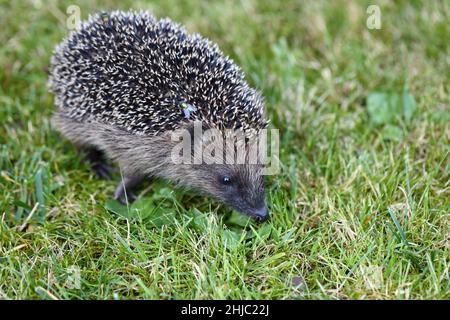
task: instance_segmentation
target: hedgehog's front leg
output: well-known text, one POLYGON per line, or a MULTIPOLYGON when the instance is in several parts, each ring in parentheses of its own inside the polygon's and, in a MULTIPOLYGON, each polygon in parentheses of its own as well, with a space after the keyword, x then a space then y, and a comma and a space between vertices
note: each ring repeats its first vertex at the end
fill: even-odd
POLYGON ((134 176, 124 176, 122 180, 116 188, 115 192, 114 193, 114 199, 125 205, 134 201, 138 198, 137 197, 132 191, 134 188, 138 186, 143 179, 142 177, 134 176))

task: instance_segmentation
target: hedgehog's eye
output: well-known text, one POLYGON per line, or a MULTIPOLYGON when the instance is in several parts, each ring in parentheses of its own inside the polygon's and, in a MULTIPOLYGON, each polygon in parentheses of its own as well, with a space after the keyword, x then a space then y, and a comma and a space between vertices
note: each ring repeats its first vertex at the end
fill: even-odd
POLYGON ((221 179, 222 184, 226 185, 230 185, 232 183, 232 179, 228 176, 223 176, 221 179))

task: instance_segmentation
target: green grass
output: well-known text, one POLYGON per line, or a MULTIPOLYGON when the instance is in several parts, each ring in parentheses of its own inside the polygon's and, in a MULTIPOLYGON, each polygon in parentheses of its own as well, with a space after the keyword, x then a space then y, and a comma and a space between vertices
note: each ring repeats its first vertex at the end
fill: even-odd
POLYGON ((0 298, 119 299, 137 298, 160 299, 260 299, 450 299, 450 190, 449 177, 450 101, 449 97, 450 7, 446 1, 294 1, 77 1, 12 1, 0 0, 0 298), (92 11, 110 8, 143 8, 153 10, 158 17, 168 16, 214 41, 243 68, 250 83, 263 91, 272 127, 280 129, 282 169, 280 174, 269 178, 267 189, 272 218, 267 224, 242 227, 238 217, 208 199, 173 189, 161 182, 142 191, 141 211, 132 215, 114 213, 109 202, 117 181, 97 181, 72 145, 49 126, 49 119, 53 110, 52 99, 46 88, 47 70, 52 50, 67 32, 64 22, 66 6, 77 3, 84 19, 92 11), (367 5, 380 4, 382 27, 379 31, 366 28, 367 5), (153 214, 168 213, 164 221, 155 222, 153 214), (74 285, 77 273, 72 270, 80 270, 80 289, 74 285))

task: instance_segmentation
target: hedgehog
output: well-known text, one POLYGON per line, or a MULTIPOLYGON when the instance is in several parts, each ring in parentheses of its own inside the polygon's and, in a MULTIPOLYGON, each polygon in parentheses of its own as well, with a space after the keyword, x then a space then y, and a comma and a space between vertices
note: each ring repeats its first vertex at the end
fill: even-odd
POLYGON ((194 133, 197 123, 202 130, 215 130, 223 137, 230 136, 229 132, 241 132, 240 140, 248 143, 269 124, 265 117, 263 96, 247 84, 244 74, 234 61, 223 53, 216 44, 196 33, 188 33, 185 27, 167 18, 157 19, 148 11, 113 11, 93 14, 76 29, 71 32, 54 50, 49 70, 48 88, 54 95, 55 111, 52 118, 52 125, 74 144, 79 151, 83 153, 97 175, 102 178, 111 177, 111 169, 107 161, 112 161, 119 166, 122 178, 114 193, 114 198, 126 204, 137 199, 133 192, 142 182, 162 179, 173 183, 177 186, 195 190, 224 204, 230 208, 261 222, 269 219, 269 211, 265 200, 263 163, 249 163, 248 147, 244 147, 244 162, 208 162, 206 156, 201 162, 177 163, 173 162, 173 150, 180 142, 173 139, 173 134, 182 130, 189 133, 189 154, 213 146, 218 155, 237 150, 235 146, 225 147, 215 138, 196 137, 194 133))

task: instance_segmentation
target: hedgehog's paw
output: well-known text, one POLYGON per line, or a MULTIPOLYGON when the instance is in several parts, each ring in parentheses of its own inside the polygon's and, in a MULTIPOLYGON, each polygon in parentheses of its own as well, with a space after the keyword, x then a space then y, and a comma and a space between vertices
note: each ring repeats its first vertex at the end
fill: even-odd
POLYGON ((142 180, 140 177, 124 177, 120 183, 118 185, 114 193, 114 199, 125 205, 129 203, 133 202, 138 198, 132 191, 132 189, 136 187, 142 180))
POLYGON ((121 203, 122 205, 126 205, 131 203, 135 201, 138 197, 133 193, 130 191, 126 191, 126 193, 122 187, 121 189, 123 190, 119 191, 118 192, 119 187, 118 187, 114 195, 114 199, 121 203))
POLYGON ((93 171, 99 179, 103 179, 107 180, 111 179, 111 177, 113 172, 113 168, 110 166, 104 163, 93 163, 92 162, 91 167, 93 171))
POLYGON ((84 161, 88 163, 90 166, 92 170, 96 175, 98 178, 103 179, 111 179, 114 170, 111 166, 107 165, 104 156, 102 152, 96 149, 88 149, 84 161))

